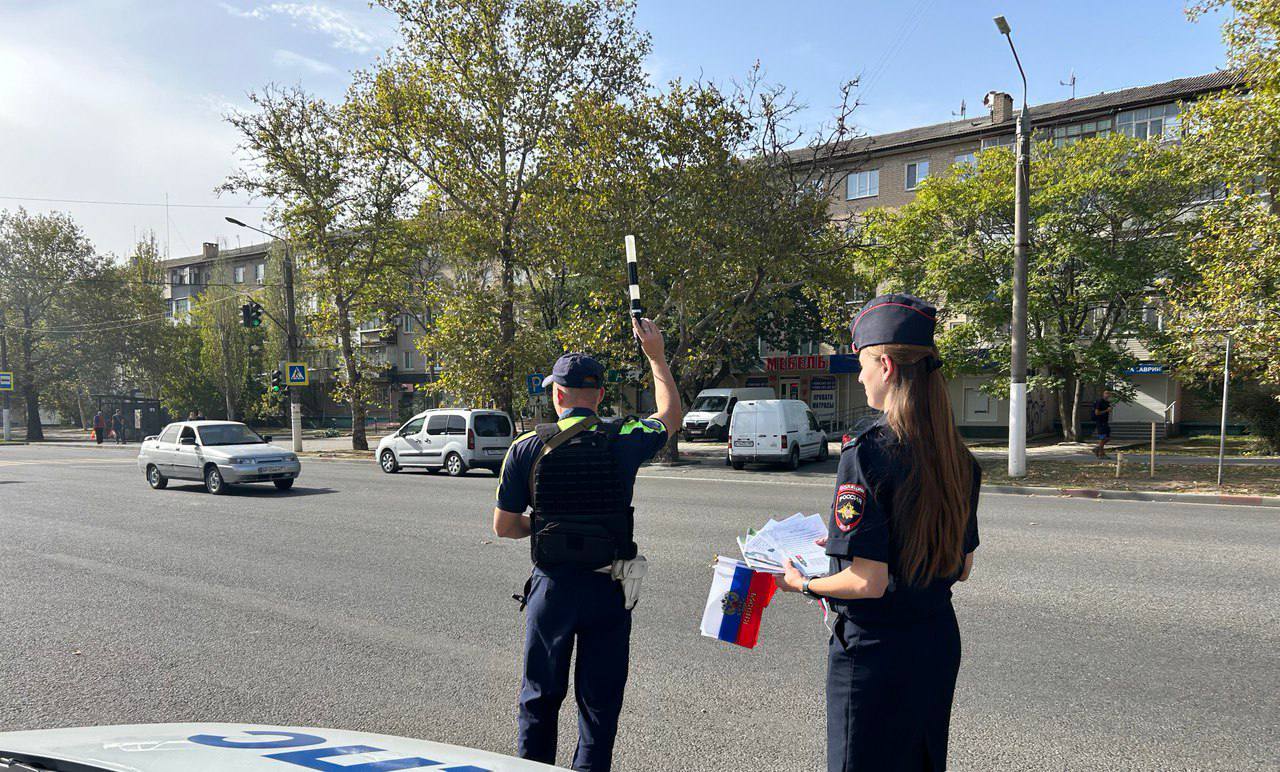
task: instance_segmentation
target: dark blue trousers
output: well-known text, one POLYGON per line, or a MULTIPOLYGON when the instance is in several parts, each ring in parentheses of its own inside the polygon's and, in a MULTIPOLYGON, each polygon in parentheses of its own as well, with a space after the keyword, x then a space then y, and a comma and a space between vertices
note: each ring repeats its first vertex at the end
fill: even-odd
POLYGON ((568 689, 569 670, 575 644, 578 650, 574 672, 575 697, 579 715, 579 737, 572 768, 584 772, 608 772, 628 673, 631 612, 625 609, 621 585, 606 574, 575 569, 554 569, 548 572, 535 568, 528 597, 524 674, 519 706, 518 753, 523 758, 554 765, 556 754, 558 714, 568 689))
POLYGON ((946 766, 950 714, 961 655, 961 642, 954 611, 949 607, 928 618, 897 624, 860 626, 843 615, 838 615, 828 653, 827 696, 828 772, 942 772, 946 766))

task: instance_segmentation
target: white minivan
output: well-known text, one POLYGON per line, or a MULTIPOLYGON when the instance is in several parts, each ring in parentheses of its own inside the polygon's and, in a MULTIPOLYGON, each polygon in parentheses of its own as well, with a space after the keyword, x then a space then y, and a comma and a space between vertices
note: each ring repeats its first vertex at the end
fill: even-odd
POLYGON ((776 395, 772 387, 746 387, 742 388, 715 388, 701 390, 682 420, 685 437, 690 440, 703 438, 722 441, 728 438, 730 421, 737 404, 745 400, 762 400, 773 399, 776 395))
POLYGON ((459 476, 472 468, 486 468, 497 474, 513 439, 513 426, 509 416, 502 411, 482 409, 433 409, 415 415, 394 434, 386 436, 379 442, 375 459, 384 472, 393 473, 407 467, 421 467, 433 472, 443 469, 453 476, 459 476))
POLYGON ((741 469, 748 463, 784 463, 791 469, 796 469, 802 460, 811 459, 822 461, 828 456, 827 436, 804 401, 768 399, 743 401, 738 403, 731 422, 728 455, 730 463, 734 469, 741 469))

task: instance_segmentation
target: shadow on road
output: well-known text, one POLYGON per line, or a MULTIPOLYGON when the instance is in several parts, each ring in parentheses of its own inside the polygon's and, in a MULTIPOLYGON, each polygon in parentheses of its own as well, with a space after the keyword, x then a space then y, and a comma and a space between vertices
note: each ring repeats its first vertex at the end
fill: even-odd
MULTIPOLYGON (((242 497, 247 498, 290 498, 339 493, 337 489, 317 487, 295 487, 287 491, 280 491, 271 486, 245 485, 241 486, 229 486, 223 496, 230 498, 242 497)), ((177 492, 209 495, 203 486, 199 483, 175 485, 171 479, 168 490, 177 492)))

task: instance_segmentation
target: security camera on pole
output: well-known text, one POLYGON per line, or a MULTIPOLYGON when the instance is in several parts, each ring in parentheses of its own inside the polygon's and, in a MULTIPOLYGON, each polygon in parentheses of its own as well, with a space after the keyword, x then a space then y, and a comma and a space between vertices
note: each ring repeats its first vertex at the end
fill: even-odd
POLYGON ((1027 80, 1011 37, 1011 29, 1004 16, 997 16, 994 20, 999 32, 1007 38, 1023 83, 1023 98, 1021 110, 1016 120, 1016 155, 1014 233, 1014 249, 1009 416, 1009 442, 1008 473, 1011 478, 1026 477, 1027 395, 1026 371, 1027 317, 1027 270, 1031 125, 1027 102, 1027 80))

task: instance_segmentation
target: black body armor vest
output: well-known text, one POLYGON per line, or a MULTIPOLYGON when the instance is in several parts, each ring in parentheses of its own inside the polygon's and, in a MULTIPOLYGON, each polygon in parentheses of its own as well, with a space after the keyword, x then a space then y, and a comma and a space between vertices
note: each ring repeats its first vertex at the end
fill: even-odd
POLYGON ((633 540, 633 511, 626 499, 626 491, 610 446, 618 438, 619 424, 600 422, 594 428, 580 431, 562 444, 552 444, 552 439, 563 431, 555 424, 538 425, 536 432, 550 448, 536 462, 531 483, 533 508, 531 527, 532 558, 535 565, 544 568, 575 566, 592 570, 604 567, 615 561, 636 558, 637 547, 633 540))

